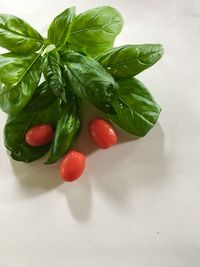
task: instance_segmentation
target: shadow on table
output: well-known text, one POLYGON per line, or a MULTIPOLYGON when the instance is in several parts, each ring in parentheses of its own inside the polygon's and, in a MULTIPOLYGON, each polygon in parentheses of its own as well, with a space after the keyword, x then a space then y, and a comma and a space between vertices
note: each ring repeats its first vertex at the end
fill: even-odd
POLYGON ((139 139, 137 138, 134 139, 129 135, 119 132, 119 143, 115 147, 115 153, 113 153, 112 149, 104 151, 99 149, 93 156, 88 158, 86 171, 82 178, 71 184, 66 184, 58 189, 61 193, 66 195, 67 203, 73 217, 79 221, 84 221, 89 220, 91 214, 92 196, 91 194, 93 189, 101 195, 104 200, 107 199, 108 203, 112 203, 113 207, 123 210, 130 202, 129 200, 132 195, 137 193, 138 190, 142 190, 148 187, 150 191, 154 185, 162 187, 166 180, 166 176, 168 172, 168 168, 166 161, 164 147, 164 134, 159 124, 158 124, 147 137, 139 139), (132 168, 130 168, 130 158, 132 163, 132 168), (98 155, 101 153, 102 157, 98 155))
POLYGON ((91 181, 86 171, 82 178, 72 183, 66 183, 61 187, 58 189, 60 193, 64 194, 66 197, 66 202, 71 214, 77 221, 84 222, 89 220, 91 214, 92 198, 91 181))
POLYGON ((58 168, 57 164, 51 165, 52 166, 47 165, 43 165, 44 160, 40 160, 27 164, 19 162, 12 160, 11 161, 12 166, 15 173, 18 181, 24 192, 27 198, 28 197, 33 197, 37 196, 54 189, 56 188, 63 183, 61 179, 59 179, 58 174, 58 168))
POLYGON ((92 187, 110 201, 118 208, 127 204, 130 196, 138 189, 146 186, 151 187, 156 183, 161 184, 165 181, 165 177, 168 171, 165 157, 164 144, 164 134, 159 124, 144 138, 135 138, 118 129, 118 145, 109 150, 97 150, 89 138, 87 127, 88 121, 95 117, 91 111, 87 109, 83 124, 84 125, 79 139, 74 148, 86 154, 88 157, 86 170, 82 178, 72 183, 63 183, 59 176, 59 166, 57 163, 53 165, 43 165, 42 160, 29 164, 20 163, 12 160, 13 169, 23 190, 28 197, 34 197, 59 187, 58 191, 65 195, 67 200, 67 204, 73 217, 77 220, 82 222, 87 221, 90 217, 91 213, 92 195, 92 187), (102 157, 98 155, 97 159, 97 152, 102 154, 102 157), (130 168, 130 159, 132 163, 132 168, 130 168), (116 165, 118 167, 116 173, 116 165), (115 148, 115 153, 112 152, 115 148), (89 155, 94 154, 92 157, 89 155))
POLYGON ((130 136, 122 134, 120 138, 121 140, 115 148, 115 153, 107 152, 105 156, 99 157, 97 162, 91 159, 90 175, 94 174, 92 181, 93 185, 100 194, 102 194, 104 199, 108 199, 109 202, 113 202, 113 206, 120 209, 122 205, 124 207, 130 203, 129 200, 132 195, 137 193, 138 190, 151 190, 151 188, 156 186, 162 188, 167 181, 166 179, 170 166, 170 159, 166 159, 167 155, 165 151, 164 133, 159 123, 146 137, 132 141, 130 136), (101 172, 97 171, 101 168, 101 172))

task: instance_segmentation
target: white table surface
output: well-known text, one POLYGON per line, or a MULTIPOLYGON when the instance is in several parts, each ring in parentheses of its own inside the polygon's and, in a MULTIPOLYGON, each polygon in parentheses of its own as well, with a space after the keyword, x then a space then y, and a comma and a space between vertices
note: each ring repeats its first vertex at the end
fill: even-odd
MULTIPOLYGON (((125 21, 125 28, 115 44, 136 43, 163 43, 166 54, 161 62, 138 76, 148 87, 163 109, 159 123, 145 138, 133 141, 125 133, 120 133, 120 143, 108 151, 96 150, 89 139, 85 128, 77 147, 87 153, 87 168, 82 178, 76 182, 71 184, 61 182, 58 175, 58 165, 44 167, 41 161, 28 165, 12 161, 4 148, 2 132, 6 117, 2 112, 0 118, 0 267, 176 267, 200 267, 200 261, 200 65, 200 2, 196 0, 163 0, 91 1, 37 0, 0 0, 0 12, 14 14, 25 19, 42 33, 48 23, 60 12, 68 6, 76 5, 79 12, 100 5, 113 5, 123 14, 125 21)), ((86 121, 90 116, 86 115, 86 121)))

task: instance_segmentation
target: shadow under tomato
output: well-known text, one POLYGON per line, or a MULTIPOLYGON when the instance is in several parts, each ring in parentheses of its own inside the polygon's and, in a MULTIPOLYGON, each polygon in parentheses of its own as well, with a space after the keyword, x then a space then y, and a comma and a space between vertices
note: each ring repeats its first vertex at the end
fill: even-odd
POLYGON ((87 167, 86 170, 81 178, 71 183, 66 183, 62 185, 64 186, 59 187, 58 191, 63 194, 64 194, 66 198, 66 202, 70 212, 74 219, 80 222, 84 222, 89 220, 91 213, 91 206, 92 202, 91 191, 91 184, 87 171, 87 167))
POLYGON ((44 159, 39 160, 35 162, 27 164, 20 162, 15 161, 11 159, 11 164, 14 171, 16 175, 18 183, 19 183, 21 192, 22 192, 21 197, 26 198, 34 198, 55 189, 64 194, 66 198, 66 202, 71 214, 76 220, 81 221, 86 221, 90 218, 91 202, 91 189, 90 182, 88 178, 87 169, 82 177, 78 180, 71 183, 67 183, 63 182, 59 176, 59 164, 47 165, 43 165, 44 159))

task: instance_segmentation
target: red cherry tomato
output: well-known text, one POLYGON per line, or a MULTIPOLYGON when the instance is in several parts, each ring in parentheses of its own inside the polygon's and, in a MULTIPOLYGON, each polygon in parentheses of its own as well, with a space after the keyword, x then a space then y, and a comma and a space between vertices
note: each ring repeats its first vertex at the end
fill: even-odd
POLYGON ((42 146, 50 142, 53 138, 54 133, 53 129, 50 125, 46 124, 40 124, 36 125, 31 128, 26 132, 25 139, 28 144, 35 147, 42 146))
POLYGON ((69 182, 71 182, 77 179, 81 176, 83 172, 85 167, 85 163, 86 157, 81 153, 74 150, 73 150, 69 152, 61 162, 60 167, 60 174, 63 180, 69 182))
POLYGON ((117 136, 114 130, 110 124, 104 120, 102 119, 97 118, 90 122, 89 127, 89 132, 91 137, 93 141, 99 148, 106 149, 113 145, 117 143, 117 136))

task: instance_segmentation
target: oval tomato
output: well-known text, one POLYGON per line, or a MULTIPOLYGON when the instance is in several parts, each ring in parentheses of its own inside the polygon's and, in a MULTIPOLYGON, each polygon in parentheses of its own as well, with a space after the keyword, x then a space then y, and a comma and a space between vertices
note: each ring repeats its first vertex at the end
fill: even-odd
POLYGON ((117 143, 117 136, 114 130, 110 124, 104 120, 102 119, 97 118, 90 122, 89 127, 89 132, 91 137, 93 141, 99 148, 106 149, 113 145, 117 143))
POLYGON ((61 162, 60 167, 60 174, 63 180, 69 182, 71 182, 79 178, 82 174, 84 170, 85 166, 85 162, 86 158, 84 154, 81 153, 74 150, 73 150, 69 152, 61 162))
POLYGON ((54 131, 51 125, 45 124, 39 124, 34 126, 27 131, 25 135, 25 139, 28 144, 35 147, 42 146, 48 143, 53 139, 54 131))

